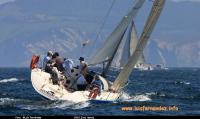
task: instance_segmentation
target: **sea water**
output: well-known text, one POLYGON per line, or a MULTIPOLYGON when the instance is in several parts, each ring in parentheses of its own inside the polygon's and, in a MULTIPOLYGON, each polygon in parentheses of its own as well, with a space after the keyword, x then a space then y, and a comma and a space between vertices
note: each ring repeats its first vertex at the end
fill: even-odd
MULTIPOLYGON (((170 68, 167 70, 143 71, 133 71, 124 90, 132 98, 130 99, 115 103, 100 103, 86 102, 75 104, 70 102, 64 101, 53 101, 47 100, 41 96, 36 92, 32 86, 30 79, 30 70, 27 68, 0 68, 0 116, 10 116, 21 115, 32 116, 30 115, 39 116, 52 116, 56 115, 69 116, 79 116, 83 115, 98 116, 104 115, 111 116, 124 116, 147 115, 200 115, 200 69, 196 68, 170 68)), ((118 71, 110 71, 108 78, 111 80, 114 80, 118 73, 118 71)))

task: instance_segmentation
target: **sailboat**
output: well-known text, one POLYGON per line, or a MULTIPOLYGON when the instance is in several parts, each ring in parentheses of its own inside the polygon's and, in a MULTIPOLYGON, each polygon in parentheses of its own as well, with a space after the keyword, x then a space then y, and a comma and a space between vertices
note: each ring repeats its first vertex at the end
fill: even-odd
MULTIPOLYGON (((130 25, 130 27, 128 33, 128 34, 123 42, 126 42, 123 44, 123 48, 120 49, 123 49, 118 51, 119 53, 117 54, 119 54, 117 58, 115 59, 118 59, 113 62, 115 62, 114 66, 117 67, 121 67, 118 69, 123 69, 124 65, 128 62, 128 60, 132 55, 134 52, 138 43, 138 39, 136 31, 136 29, 135 25, 134 20, 133 20, 130 25)), ((134 70, 138 70, 142 71, 147 70, 152 70, 154 69, 152 65, 145 63, 145 58, 143 52, 138 59, 138 60, 135 66, 134 65, 134 70)))
MULTIPOLYGON (((104 77, 98 74, 98 76, 101 81, 103 85, 102 87, 101 94, 96 96, 95 98, 89 98, 90 90, 80 91, 70 91, 66 89, 59 85, 53 85, 50 74, 45 72, 36 65, 40 57, 33 57, 31 64, 31 81, 34 88, 39 94, 48 99, 53 100, 64 100, 77 103, 82 102, 93 100, 102 101, 118 101, 122 99, 122 97, 129 98, 127 94, 123 92, 123 88, 127 82, 128 78, 144 49, 156 23, 159 17, 165 2, 165 0, 155 0, 151 11, 148 19, 144 27, 142 34, 135 50, 128 60, 124 67, 120 72, 114 82, 109 81, 104 77)), ((90 62, 90 63, 94 64, 98 64, 103 62, 107 62, 104 72, 106 74, 109 68, 117 49, 121 42, 121 40, 133 18, 134 18, 145 1, 146 0, 136 0, 136 2, 132 9, 129 12, 121 21, 116 28, 107 39, 105 43, 101 49, 99 49, 90 62)), ((80 74, 78 70, 74 69, 73 75, 74 79, 67 78, 72 84, 73 88, 76 89, 76 80, 80 74)))

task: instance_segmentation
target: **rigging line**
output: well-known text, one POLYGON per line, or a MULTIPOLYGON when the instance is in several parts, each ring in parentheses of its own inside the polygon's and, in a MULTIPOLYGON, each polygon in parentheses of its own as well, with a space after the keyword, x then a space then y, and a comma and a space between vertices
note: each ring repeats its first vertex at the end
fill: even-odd
MULTIPOLYGON (((100 36, 100 34, 105 25, 105 24, 110 13, 113 7, 116 0, 112 0, 111 6, 110 6, 106 15, 105 14, 105 18, 98 32, 94 42, 94 49, 96 46, 96 44, 95 44, 97 40, 100 36)), ((91 49, 91 51, 92 51, 92 50, 91 49)), ((94 51, 94 50, 93 49, 93 51, 94 51)))

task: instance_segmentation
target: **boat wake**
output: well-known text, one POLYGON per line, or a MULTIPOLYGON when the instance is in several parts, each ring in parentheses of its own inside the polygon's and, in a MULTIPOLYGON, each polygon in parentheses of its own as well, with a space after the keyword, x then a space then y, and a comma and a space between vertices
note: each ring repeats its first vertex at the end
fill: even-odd
POLYGON ((40 102, 40 106, 38 103, 32 103, 24 105, 21 105, 17 106, 21 109, 32 110, 41 110, 56 109, 63 109, 61 110, 70 109, 80 109, 88 107, 91 104, 88 102, 76 103, 65 101, 51 101, 47 103, 45 102, 40 102))
POLYGON ((91 102, 85 102, 77 103, 66 101, 57 101, 51 105, 50 105, 49 109, 50 108, 54 107, 52 108, 66 109, 70 109, 68 108, 73 109, 80 109, 84 108, 89 107, 90 103, 91 102))
POLYGON ((0 106, 7 106, 16 107, 21 109, 30 110, 41 110, 56 109, 54 108, 61 109, 80 109, 88 107, 91 104, 88 102, 76 103, 65 101, 55 101, 47 100, 37 101, 22 99, 11 98, 5 97, 7 98, 0 98, 0 106))
POLYGON ((6 83, 11 82, 15 82, 23 80, 24 79, 11 78, 7 79, 0 80, 0 83, 6 83))
POLYGON ((124 103, 124 101, 127 102, 132 102, 137 101, 142 102, 149 101, 153 100, 150 98, 150 96, 156 94, 154 93, 146 93, 144 94, 136 94, 131 96, 127 99, 122 100, 124 103))
POLYGON ((0 98, 0 105, 3 106, 8 105, 12 105, 16 103, 16 102, 23 101, 19 99, 9 98, 0 98))
MULTIPOLYGON (((0 98, 0 105, 3 106, 11 106, 16 107, 21 109, 30 110, 40 110, 57 109, 63 109, 61 110, 69 109, 76 110, 85 108, 96 105, 99 105, 99 102, 97 103, 96 104, 89 101, 78 103, 71 102, 67 101, 55 100, 57 101, 46 100, 42 100, 38 101, 30 100, 20 99, 10 98, 6 97, 8 98, 0 98)), ((145 94, 138 94, 131 96, 130 96, 127 94, 124 95, 119 102, 109 102, 110 104, 115 103, 127 102, 140 101, 151 101, 151 98, 148 96, 152 95, 147 93, 145 94)))

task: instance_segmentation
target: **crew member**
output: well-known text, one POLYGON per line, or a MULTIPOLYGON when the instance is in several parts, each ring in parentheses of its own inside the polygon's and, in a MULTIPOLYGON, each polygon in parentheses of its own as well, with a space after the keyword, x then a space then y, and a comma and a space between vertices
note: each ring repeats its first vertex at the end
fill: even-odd
POLYGON ((52 59, 53 53, 52 51, 48 51, 47 54, 47 55, 43 60, 43 70, 45 70, 46 65, 49 60, 52 59))
POLYGON ((57 52, 55 52, 52 57, 53 60, 55 60, 54 68, 55 67, 59 70, 57 71, 63 72, 64 70, 63 65, 62 65, 64 61, 64 58, 59 56, 59 53, 57 52))
POLYGON ((98 96, 96 95, 100 95, 101 93, 102 84, 100 83, 102 83, 99 77, 100 76, 95 75, 94 79, 91 84, 90 89, 90 93, 88 97, 94 99, 98 96))
POLYGON ((72 60, 67 58, 68 59, 64 59, 64 61, 62 65, 65 70, 64 73, 66 77, 68 77, 72 78, 73 68, 74 64, 72 60))
POLYGON ((83 76, 87 76, 86 75, 88 71, 88 66, 86 62, 85 62, 83 57, 80 57, 79 59, 80 63, 79 70, 80 70, 80 74, 82 74, 83 76))

